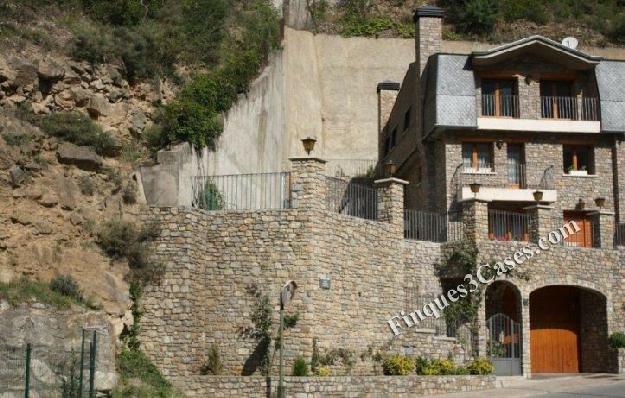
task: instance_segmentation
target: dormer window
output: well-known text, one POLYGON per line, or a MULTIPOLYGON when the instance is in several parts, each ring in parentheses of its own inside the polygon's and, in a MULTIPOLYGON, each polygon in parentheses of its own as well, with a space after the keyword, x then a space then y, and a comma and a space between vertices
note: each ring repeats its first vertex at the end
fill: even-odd
POLYGON ((518 96, 516 90, 516 82, 512 79, 507 80, 501 79, 483 79, 481 85, 482 93, 482 115, 496 117, 519 117, 518 96))

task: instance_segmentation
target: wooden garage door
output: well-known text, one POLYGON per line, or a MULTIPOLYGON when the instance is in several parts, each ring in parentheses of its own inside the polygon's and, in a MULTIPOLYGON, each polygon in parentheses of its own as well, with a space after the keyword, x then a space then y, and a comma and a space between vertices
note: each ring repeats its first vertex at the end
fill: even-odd
POLYGON ((580 360, 579 321, 579 290, 573 287, 561 286, 551 286, 534 291, 530 297, 530 327, 531 367, 533 373, 578 373, 580 360))

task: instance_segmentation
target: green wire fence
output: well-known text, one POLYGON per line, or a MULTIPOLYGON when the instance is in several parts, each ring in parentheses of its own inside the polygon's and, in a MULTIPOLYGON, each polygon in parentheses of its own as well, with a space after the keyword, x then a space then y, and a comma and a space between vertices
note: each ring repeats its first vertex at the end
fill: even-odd
POLYGON ((54 347, 25 343, 20 345, 10 346, 6 343, 0 346, 0 396, 14 398, 28 397, 51 398, 94 398, 96 390, 96 370, 98 331, 83 329, 80 347, 71 347, 68 352, 64 347, 54 347))

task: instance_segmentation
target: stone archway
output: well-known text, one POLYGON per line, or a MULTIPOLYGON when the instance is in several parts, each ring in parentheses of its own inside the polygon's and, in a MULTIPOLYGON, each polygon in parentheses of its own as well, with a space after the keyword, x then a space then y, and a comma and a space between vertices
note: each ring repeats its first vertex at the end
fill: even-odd
POLYGON ((507 281, 497 281, 487 286, 485 299, 486 339, 486 351, 495 367, 495 373, 500 376, 522 375, 521 359, 522 355, 522 329, 521 321, 522 317, 521 296, 520 291, 511 283, 507 281))
POLYGON ((596 291, 578 286, 564 285, 551 285, 534 290, 530 295, 530 325, 529 332, 531 367, 532 373, 559 373, 604 372, 609 371, 609 353, 607 341, 608 332, 606 306, 606 296, 596 291))

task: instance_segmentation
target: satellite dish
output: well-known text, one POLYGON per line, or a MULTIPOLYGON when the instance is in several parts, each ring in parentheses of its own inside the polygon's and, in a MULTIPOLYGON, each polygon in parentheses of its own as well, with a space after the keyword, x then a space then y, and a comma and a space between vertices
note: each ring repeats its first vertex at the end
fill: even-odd
POLYGON ((577 47, 579 43, 577 39, 573 37, 567 37, 562 40, 562 45, 574 50, 578 48, 577 47))

